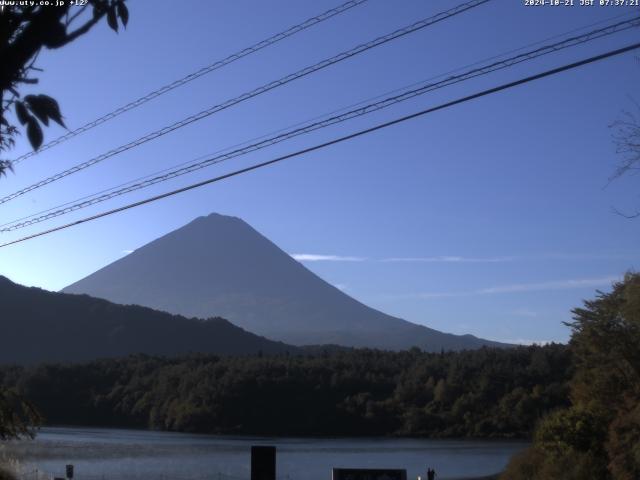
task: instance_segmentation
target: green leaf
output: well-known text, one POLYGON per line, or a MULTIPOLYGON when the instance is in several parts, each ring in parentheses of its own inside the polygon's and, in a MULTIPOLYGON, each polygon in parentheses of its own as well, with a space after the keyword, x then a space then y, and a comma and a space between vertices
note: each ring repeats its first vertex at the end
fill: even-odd
POLYGON ((66 128, 62 118, 59 106, 56 100, 46 95, 41 94, 39 95, 28 95, 25 99, 33 113, 46 125, 48 125, 48 119, 51 119, 60 125, 66 128), (47 119, 43 121, 43 117, 47 119))
POLYGON ((93 15, 94 19, 103 15, 107 10, 107 2, 104 0, 92 0, 91 3, 93 6, 93 15))
POLYGON ((22 102, 16 102, 15 105, 15 109, 16 115, 21 124, 23 125, 28 122, 31 117, 28 112, 26 108, 22 102))
POLYGON ((126 29, 126 27, 128 23, 129 18, 129 14, 128 9, 125 4, 124 1, 120 1, 117 5, 117 13, 126 29))
POLYGON ((27 135, 30 142, 34 150, 38 150, 42 144, 43 140, 43 134, 42 130, 40 126, 34 117, 30 117, 27 123, 27 135))
POLYGON ((7 160, 0 160, 0 177, 5 176, 6 176, 8 171, 14 172, 13 171, 13 166, 11 162, 7 160))
POLYGON ((49 119, 47 114, 47 110, 42 103, 37 101, 37 97, 33 95, 25 95, 25 101, 30 109, 41 122, 48 126, 49 122, 49 119))
POLYGON ((116 32, 118 32, 118 26, 116 13, 115 6, 112 6, 107 12, 107 21, 109 26, 116 32))

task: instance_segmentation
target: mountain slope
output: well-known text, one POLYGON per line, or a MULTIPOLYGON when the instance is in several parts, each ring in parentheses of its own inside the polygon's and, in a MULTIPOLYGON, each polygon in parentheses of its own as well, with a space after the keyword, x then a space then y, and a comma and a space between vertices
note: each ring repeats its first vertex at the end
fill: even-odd
POLYGON ((196 352, 223 354, 254 354, 261 351, 265 353, 296 352, 297 348, 268 340, 245 331, 221 318, 206 320, 189 319, 139 306, 124 306, 83 295, 74 295, 50 292, 36 288, 28 288, 14 283, 0 275, 0 363, 27 363, 61 361, 84 361, 104 357, 114 357, 137 353, 164 355, 174 355, 196 352))
POLYGON ((401 349, 417 346, 428 350, 476 348, 485 345, 501 345, 468 335, 460 336, 443 333, 390 316, 366 306, 316 276, 243 221, 234 217, 213 214, 196 220, 160 238, 64 289, 67 293, 85 293, 123 304, 138 304, 173 313, 202 318, 221 316, 248 330, 267 337, 299 345, 328 343, 349 346, 401 349))

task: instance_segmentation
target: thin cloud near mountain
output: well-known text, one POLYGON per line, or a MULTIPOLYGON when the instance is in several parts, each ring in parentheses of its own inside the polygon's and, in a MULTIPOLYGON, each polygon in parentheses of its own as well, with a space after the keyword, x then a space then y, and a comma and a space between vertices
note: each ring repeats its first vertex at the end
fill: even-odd
POLYGON ((443 256, 421 257, 394 257, 377 259, 357 256, 349 256, 321 254, 299 253, 290 254, 295 260, 313 262, 317 261, 350 262, 362 262, 366 261, 381 262, 431 263, 491 263, 512 261, 516 257, 481 257, 443 256))
POLYGON ((298 261, 326 261, 349 262, 358 262, 368 260, 363 257, 347 256, 331 255, 313 254, 299 253, 295 253, 290 256, 298 261))
POLYGON ((317 261, 350 262, 362 262, 366 261, 392 263, 498 263, 518 261, 560 260, 573 261, 581 261, 611 259, 620 259, 633 258, 629 255, 571 254, 562 253, 506 256, 469 257, 457 255, 445 255, 417 257, 395 257, 373 258, 358 256, 349 256, 328 254, 294 253, 290 256, 299 261, 306 261, 313 262, 317 261))
POLYGON ((381 262, 405 262, 412 263, 410 262, 423 263, 436 263, 440 262, 447 263, 487 263, 506 262, 513 261, 516 257, 473 257, 451 256, 433 256, 431 257, 395 257, 382 259, 381 262))
POLYGON ((424 299, 454 297, 497 294, 530 292, 539 291, 550 291, 581 288, 589 288, 607 286, 622 279, 618 276, 611 275, 609 276, 594 278, 584 278, 542 282, 510 284, 478 289, 469 291, 447 292, 424 292, 412 294, 407 294, 396 296, 403 298, 420 298, 424 299))

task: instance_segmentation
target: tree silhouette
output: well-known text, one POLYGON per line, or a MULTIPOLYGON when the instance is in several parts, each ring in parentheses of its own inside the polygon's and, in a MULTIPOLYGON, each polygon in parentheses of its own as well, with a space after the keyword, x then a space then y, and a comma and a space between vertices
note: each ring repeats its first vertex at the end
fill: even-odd
POLYGON ((4 440, 15 439, 23 437, 34 437, 36 428, 42 423, 42 417, 38 410, 33 404, 17 393, 12 389, 0 389, 0 440, 4 440))
MULTIPOLYGON (((622 158, 611 180, 613 180, 630 173, 634 171, 640 170, 640 104, 633 100, 637 112, 628 111, 624 111, 621 115, 610 127, 614 130, 613 139, 616 146, 616 151, 622 158)), ((637 210, 634 213, 626 214, 616 211, 627 218, 633 218, 640 217, 640 210, 637 210)))
POLYGON ((596 299, 584 301, 584 307, 573 309, 574 321, 567 323, 572 330, 570 345, 573 367, 570 391, 571 405, 566 409, 556 410, 539 422, 532 447, 511 461, 501 480, 541 480, 560 478, 569 480, 591 478, 606 480, 628 480, 640 478, 640 348, 640 273, 627 273, 623 281, 615 283, 610 293, 598 292, 596 299))
MULTIPOLYGON (((2 66, 0 72, 0 152, 11 149, 21 129, 25 131, 32 147, 36 150, 41 146, 44 138, 42 125, 48 126, 50 119, 65 127, 59 104, 51 97, 43 94, 20 96, 21 87, 28 84, 37 84, 38 80, 33 74, 42 70, 34 65, 42 48, 57 49, 69 44, 88 32, 105 17, 111 29, 117 32, 119 27, 118 18, 125 28, 128 22, 129 14, 124 0, 85 0, 77 2, 68 1, 63 4, 54 6, 30 5, 14 5, 0 7, 0 55, 2 66), (21 126, 14 125, 7 117, 11 111, 21 126)), ((11 161, 0 158, 0 176, 5 175, 11 168, 11 161)))
MULTIPOLYGON (((39 83, 33 72, 42 71, 34 65, 42 48, 58 49, 72 42, 88 32, 105 17, 111 29, 118 32, 118 18, 125 27, 129 16, 124 0, 88 0, 79 5, 68 1, 56 6, 44 6, 35 1, 33 6, 24 2, 0 7, 0 57, 2 67, 0 71, 0 154, 12 148, 21 128, 25 131, 32 147, 37 150, 44 140, 42 125, 48 126, 50 119, 64 127, 63 118, 57 101, 51 97, 43 94, 20 96, 21 86, 39 83), (13 111, 20 127, 14 125, 7 115, 13 111)), ((32 436, 41 419, 37 409, 27 400, 13 391, 0 388, 0 440, 32 436)), ((0 158, 0 178, 12 169, 11 161, 0 158)))

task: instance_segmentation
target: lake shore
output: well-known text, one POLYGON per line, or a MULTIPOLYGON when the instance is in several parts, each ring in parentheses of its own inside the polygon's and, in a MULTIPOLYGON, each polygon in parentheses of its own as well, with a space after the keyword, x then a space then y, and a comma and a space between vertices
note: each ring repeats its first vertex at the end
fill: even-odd
POLYGON ((406 468, 408 479, 424 478, 427 466, 434 467, 442 480, 496 480, 496 473, 503 470, 511 457, 526 447, 526 442, 503 441, 431 440, 408 438, 342 438, 258 437, 220 436, 137 430, 120 430, 116 429, 45 427, 33 441, 13 443, 7 453, 20 459, 27 465, 37 466, 40 472, 63 477, 65 463, 74 463, 78 479, 82 476, 93 477, 96 471, 107 480, 157 480, 161 478, 204 480, 208 478, 237 479, 248 479, 250 475, 250 448, 254 445, 273 445, 277 447, 277 467, 279 478, 325 480, 331 477, 331 468, 406 468))

